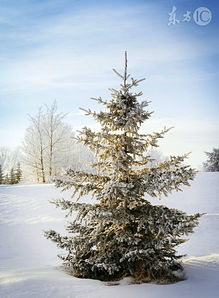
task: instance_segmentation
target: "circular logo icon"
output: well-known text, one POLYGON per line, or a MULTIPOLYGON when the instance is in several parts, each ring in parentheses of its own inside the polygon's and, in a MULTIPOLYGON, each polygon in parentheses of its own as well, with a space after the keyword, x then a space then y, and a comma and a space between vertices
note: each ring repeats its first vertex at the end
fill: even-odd
POLYGON ((212 18, 212 14, 210 10, 208 8, 204 7, 200 7, 196 9, 193 14, 193 18, 196 24, 201 25, 199 26, 204 26, 209 24, 210 23, 212 18))

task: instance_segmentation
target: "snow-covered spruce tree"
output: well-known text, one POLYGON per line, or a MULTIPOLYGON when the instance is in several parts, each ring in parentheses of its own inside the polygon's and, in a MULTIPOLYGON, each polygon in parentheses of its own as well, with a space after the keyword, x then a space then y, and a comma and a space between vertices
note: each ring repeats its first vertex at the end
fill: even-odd
POLYGON ((4 180, 4 177, 2 167, 0 163, 0 184, 3 184, 4 180))
POLYGON ((16 182, 16 178, 15 173, 13 167, 10 171, 10 184, 15 184, 16 182))
POLYGON ((4 184, 10 184, 10 178, 8 173, 7 173, 4 178, 3 183, 4 184))
POLYGON ((58 247, 67 250, 67 255, 60 256, 68 270, 76 277, 104 280, 116 280, 126 276, 132 276, 136 281, 173 282, 179 280, 173 273, 177 270, 183 270, 179 260, 182 256, 176 254, 175 247, 185 241, 181 236, 189 234, 197 224, 200 214, 188 215, 176 209, 170 209, 164 206, 153 206, 146 198, 166 196, 174 190, 180 190, 180 185, 189 185, 188 180, 192 180, 195 175, 195 171, 182 163, 187 156, 171 156, 169 160, 158 163, 152 167, 147 167, 151 157, 144 154, 150 147, 158 147, 157 142, 169 129, 165 129, 159 133, 143 134, 139 132, 140 125, 152 115, 144 108, 148 106, 148 101, 138 102, 137 98, 143 93, 134 93, 130 90, 143 80, 127 79, 131 76, 127 74, 127 58, 126 54, 124 76, 115 71, 122 81, 119 91, 111 89, 112 99, 108 101, 99 98, 95 99, 106 107, 106 111, 94 112, 90 110, 85 111, 101 124, 101 130, 95 133, 85 126, 77 139, 86 145, 97 154, 98 160, 93 166, 97 169, 97 174, 80 171, 67 170, 66 175, 55 179, 56 186, 66 190, 72 187, 74 197, 77 193, 79 197, 89 194, 96 199, 94 204, 62 199, 52 202, 57 206, 67 211, 70 217, 75 210, 77 215, 73 221, 68 223, 67 230, 70 234, 63 236, 52 230, 45 232, 46 237, 57 243, 58 247))
POLYGON ((15 182, 16 184, 20 182, 22 177, 22 172, 20 164, 20 162, 18 162, 17 165, 17 167, 15 171, 15 182))
POLYGON ((205 154, 206 154, 208 158, 206 162, 204 164, 204 169, 207 171, 211 172, 215 172, 219 171, 219 148, 213 148, 212 152, 205 152, 205 154))

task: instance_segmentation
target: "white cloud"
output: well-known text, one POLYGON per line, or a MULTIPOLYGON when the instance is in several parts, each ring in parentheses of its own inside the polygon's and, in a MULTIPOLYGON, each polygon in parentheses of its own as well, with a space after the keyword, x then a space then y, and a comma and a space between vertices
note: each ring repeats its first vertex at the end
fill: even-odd
POLYGON ((8 61, 4 60, 0 73, 0 79, 2 82, 4 90, 34 90, 54 88, 55 87, 60 88, 80 86, 84 86, 84 82, 97 85, 99 82, 93 82, 93 78, 100 73, 103 75, 113 67, 117 65, 121 65, 123 51, 128 49, 130 57, 129 61, 130 68, 144 69, 153 76, 153 66, 159 64, 168 73, 168 63, 172 63, 175 61, 184 61, 212 54, 218 53, 217 40, 210 40, 204 47, 202 41, 185 39, 175 36, 171 34, 168 27, 158 27, 151 16, 146 11, 144 6, 138 6, 133 9, 133 7, 127 7, 122 11, 108 8, 107 12, 103 9, 89 10, 76 13, 73 11, 43 20, 42 23, 33 24, 29 27, 14 33, 13 37, 15 44, 21 42, 26 45, 23 54, 16 55, 8 61), (141 18, 137 19, 141 10, 145 10, 148 25, 145 29, 146 36, 137 36, 133 42, 127 34, 127 32, 133 33, 146 23, 141 18))

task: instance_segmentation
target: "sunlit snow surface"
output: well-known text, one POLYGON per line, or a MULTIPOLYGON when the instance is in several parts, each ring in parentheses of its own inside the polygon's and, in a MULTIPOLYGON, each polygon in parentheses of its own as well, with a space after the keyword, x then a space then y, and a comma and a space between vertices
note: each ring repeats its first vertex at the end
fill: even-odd
POLYGON ((70 193, 61 193, 52 185, 26 185, 0 186, 0 298, 7 298, 92 298, 130 298, 153 298, 166 297, 211 298, 218 297, 219 289, 219 173, 200 173, 192 184, 181 193, 176 193, 169 197, 157 202, 154 198, 152 202, 183 210, 189 213, 202 212, 207 214, 200 219, 200 225, 191 236, 189 241, 179 247, 179 253, 187 254, 184 260, 184 264, 187 280, 171 285, 156 285, 152 284, 130 285, 128 279, 122 280, 118 286, 110 286, 99 281, 74 278, 66 274, 61 267, 61 262, 56 255, 63 252, 57 249, 55 245, 43 237, 43 230, 54 229, 64 234, 64 213, 48 202, 54 198, 68 197, 70 193))

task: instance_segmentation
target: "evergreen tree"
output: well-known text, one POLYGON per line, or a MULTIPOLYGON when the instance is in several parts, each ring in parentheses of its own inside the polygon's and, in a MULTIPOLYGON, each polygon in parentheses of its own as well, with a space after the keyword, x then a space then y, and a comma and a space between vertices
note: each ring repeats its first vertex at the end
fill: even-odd
POLYGON ((10 184, 15 184, 16 182, 16 178, 15 173, 13 167, 10 171, 9 185, 10 184))
POLYGON ((64 189, 74 188, 73 196, 77 194, 79 198, 90 193, 97 200, 92 204, 63 199, 52 201, 56 206, 68 212, 67 216, 71 216, 74 210, 77 214, 76 219, 69 223, 67 228, 68 233, 65 237, 52 230, 45 232, 46 237, 57 243, 58 247, 65 249, 67 254, 60 257, 70 272, 77 277, 105 280, 115 280, 127 276, 132 276, 138 281, 172 282, 179 279, 173 273, 177 270, 182 270, 182 266, 179 260, 182 256, 177 255, 175 247, 185 241, 181 236, 189 234, 197 224, 200 214, 190 215, 176 209, 170 209, 164 206, 154 206, 147 199, 152 198, 158 198, 162 195, 166 196, 175 190, 179 191, 181 185, 189 185, 188 181, 193 179, 196 171, 183 163, 187 155, 179 156, 172 156, 167 160, 148 167, 150 163, 150 156, 144 154, 149 148, 158 146, 157 141, 164 136, 169 129, 165 129, 158 133, 142 134, 138 131, 142 123, 150 118, 151 113, 145 110, 149 102, 145 101, 140 103, 137 99, 143 92, 134 93, 130 90, 143 80, 136 80, 127 75, 127 59, 126 55, 124 76, 115 71, 122 81, 120 90, 111 89, 113 99, 106 101, 101 98, 94 99, 106 107, 106 111, 94 112, 90 110, 86 111, 87 115, 93 116, 101 125, 101 130, 95 133, 85 126, 77 139, 97 153, 98 161, 92 165, 97 169, 97 174, 80 171, 67 170, 66 175, 55 179, 56 186, 64 189))
POLYGON ((219 171, 219 148, 214 148, 212 152, 205 152, 205 154, 206 154, 208 158, 206 162, 204 163, 204 167, 206 171, 212 172, 216 172, 219 171))
POLYGON ((19 183, 21 181, 22 175, 22 171, 20 165, 20 164, 18 161, 17 167, 15 173, 15 183, 19 183))
POLYGON ((6 184, 10 184, 10 179, 8 173, 7 173, 4 178, 4 182, 2 183, 6 184))
POLYGON ((0 184, 3 184, 4 182, 4 177, 2 167, 0 163, 0 184))

